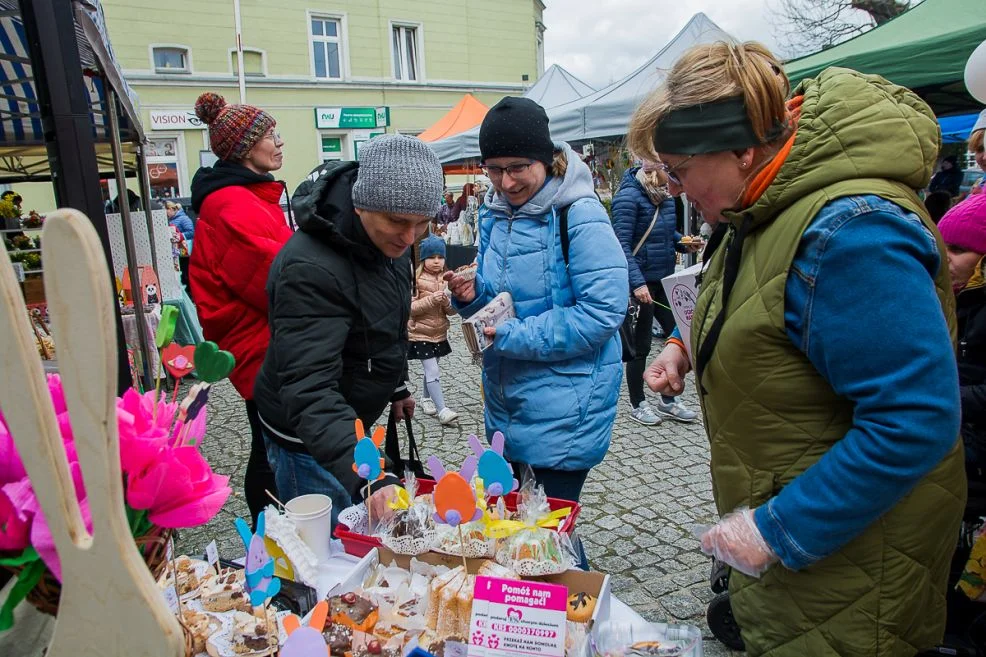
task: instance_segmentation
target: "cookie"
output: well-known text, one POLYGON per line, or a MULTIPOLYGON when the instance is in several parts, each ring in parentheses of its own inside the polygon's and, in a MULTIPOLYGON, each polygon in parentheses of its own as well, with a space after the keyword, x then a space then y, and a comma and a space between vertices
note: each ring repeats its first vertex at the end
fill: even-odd
POLYGON ((567 608, 567 619, 574 622, 583 623, 587 623, 591 620, 596 604, 596 597, 584 592, 579 592, 573 594, 568 597, 567 608))

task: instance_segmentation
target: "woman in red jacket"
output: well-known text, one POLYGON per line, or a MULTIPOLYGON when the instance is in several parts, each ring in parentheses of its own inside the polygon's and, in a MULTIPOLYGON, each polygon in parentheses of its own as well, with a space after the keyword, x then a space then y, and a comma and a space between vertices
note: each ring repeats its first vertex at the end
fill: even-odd
POLYGON ((276 131, 276 122, 267 112, 249 105, 227 105, 222 97, 212 92, 200 96, 195 105, 196 115, 209 126, 211 148, 220 160, 214 166, 200 168, 192 180, 192 205, 198 216, 195 247, 190 263, 190 282, 204 336, 235 356, 236 365, 229 379, 245 401, 252 435, 251 451, 245 475, 245 494, 254 522, 266 503, 265 489, 275 492, 274 476, 268 464, 257 411, 253 398, 254 381, 265 356, 269 340, 266 283, 271 261, 292 234, 279 203, 286 186, 270 174, 281 168, 283 143, 276 131))

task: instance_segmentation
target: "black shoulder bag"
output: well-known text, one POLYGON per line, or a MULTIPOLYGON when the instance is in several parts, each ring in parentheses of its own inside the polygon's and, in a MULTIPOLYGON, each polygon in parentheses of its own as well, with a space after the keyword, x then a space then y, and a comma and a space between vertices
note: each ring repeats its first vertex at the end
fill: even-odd
POLYGON ((391 409, 388 419, 385 442, 385 455, 392 464, 394 474, 403 480, 408 472, 412 472, 417 478, 429 478, 424 469, 413 433, 411 419, 406 417, 404 421, 408 444, 408 458, 404 459, 401 455, 397 424, 394 412, 391 409))
MULTIPOLYGON (((635 332, 639 313, 639 304, 631 291, 629 296, 627 313, 619 329, 622 351, 621 361, 630 363, 636 356, 635 332)), ((569 262, 568 213, 570 206, 566 206, 561 210, 559 227, 563 257, 567 268, 569 262)), ((634 249, 631 255, 635 256, 651 233, 658 217, 657 211, 647 230, 634 249)))

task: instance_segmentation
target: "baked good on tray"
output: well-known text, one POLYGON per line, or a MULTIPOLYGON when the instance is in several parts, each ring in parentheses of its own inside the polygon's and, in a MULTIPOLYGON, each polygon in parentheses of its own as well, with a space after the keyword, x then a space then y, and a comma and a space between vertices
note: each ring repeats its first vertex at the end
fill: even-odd
POLYGON ((200 587, 202 607, 207 611, 218 613, 236 610, 250 613, 252 609, 249 598, 244 589, 244 576, 242 570, 222 569, 218 575, 214 574, 207 575, 203 580, 200 587))

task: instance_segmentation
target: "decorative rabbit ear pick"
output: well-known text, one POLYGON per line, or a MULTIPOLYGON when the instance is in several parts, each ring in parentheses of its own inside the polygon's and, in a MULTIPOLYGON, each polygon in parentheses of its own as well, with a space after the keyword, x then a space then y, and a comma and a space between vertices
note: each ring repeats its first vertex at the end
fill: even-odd
POLYGON ((269 556, 264 542, 265 528, 265 512, 261 511, 257 519, 257 533, 252 533, 246 522, 241 518, 236 518, 234 522, 237 530, 243 541, 246 549, 245 574, 245 588, 250 598, 251 605, 263 607, 264 611, 265 622, 268 626, 267 636, 271 635, 267 610, 267 601, 279 593, 281 586, 280 578, 274 577, 274 560, 269 556))
POLYGON ((355 424, 357 443, 354 450, 354 460, 353 469, 359 477, 367 480, 366 491, 366 505, 368 517, 368 530, 372 525, 372 519, 369 502, 371 482, 384 478, 385 474, 383 469, 385 462, 379 451, 384 442, 385 434, 384 428, 378 426, 371 437, 366 437, 362 421, 357 418, 355 424))
POLYGON ((293 614, 286 616, 283 622, 288 638, 284 645, 280 648, 279 657, 325 657, 329 654, 326 642, 322 634, 328 614, 328 604, 327 600, 322 600, 314 608, 307 626, 302 626, 299 618, 293 614))
POLYGON ((470 435, 468 441, 470 446, 478 459, 477 468, 478 477, 482 480, 485 488, 491 497, 497 497, 516 490, 519 486, 518 480, 513 477, 513 471, 508 461, 502 456, 505 442, 504 435, 498 431, 493 434, 491 449, 487 449, 475 435, 470 435))
POLYGON ((448 472, 439 458, 433 456, 428 459, 428 469, 437 482, 433 491, 433 499, 436 510, 434 517, 437 522, 458 528, 463 564, 468 573, 468 567, 465 560, 465 547, 461 528, 462 524, 478 520, 482 515, 482 511, 478 508, 475 493, 469 482, 475 472, 476 466, 476 457, 470 456, 466 458, 459 472, 448 472))

